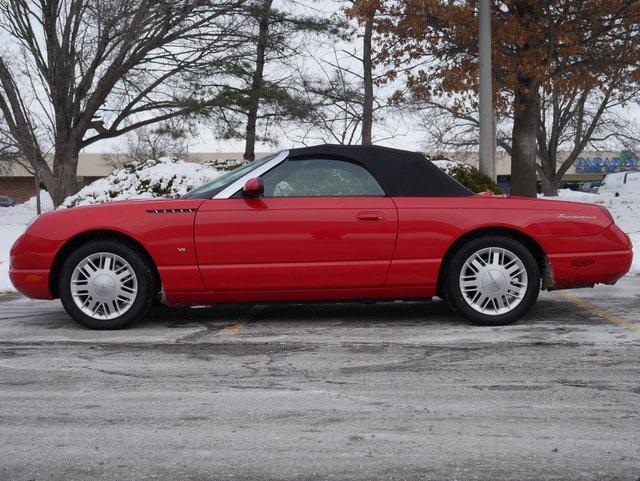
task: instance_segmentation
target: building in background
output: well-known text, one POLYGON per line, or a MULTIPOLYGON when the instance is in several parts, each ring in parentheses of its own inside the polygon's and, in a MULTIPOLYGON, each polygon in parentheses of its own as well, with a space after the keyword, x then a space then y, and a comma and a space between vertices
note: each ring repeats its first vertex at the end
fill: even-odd
MULTIPOLYGON (((576 159, 574 164, 568 171, 564 180, 569 182, 576 181, 594 181, 601 180, 608 173, 635 170, 640 170, 640 156, 627 152, 623 153, 617 152, 585 152, 576 159)), ((498 176, 510 176, 511 157, 503 151, 496 154, 496 171, 498 176)), ((462 161, 471 165, 478 166, 477 154, 473 153, 448 153, 444 155, 453 159, 462 161)), ((568 154, 564 153, 559 153, 559 162, 566 160, 568 154)))
MULTIPOLYGON (((565 184, 575 188, 580 183, 601 181, 607 173, 634 170, 640 170, 640 158, 634 154, 627 152, 584 152, 569 170, 564 179, 565 184)), ((24 202, 34 195, 34 186, 33 177, 25 170, 16 166, 9 173, 0 176, 0 195, 7 195, 11 197, 18 203, 24 202)), ((78 170, 78 179, 81 185, 85 185, 110 174, 113 168, 108 161, 105 154, 80 154, 78 170)), ((498 152, 496 158, 496 170, 499 184, 507 186, 510 178, 510 156, 503 152, 498 152)), ((242 153, 238 152, 231 153, 193 153, 189 155, 191 161, 202 162, 220 160, 242 160, 242 153)), ((477 153, 458 153, 450 152, 442 155, 455 160, 459 160, 477 167, 479 163, 477 153)), ((257 158, 266 154, 256 154, 257 158)), ((559 155, 561 161, 564 155, 559 155)))

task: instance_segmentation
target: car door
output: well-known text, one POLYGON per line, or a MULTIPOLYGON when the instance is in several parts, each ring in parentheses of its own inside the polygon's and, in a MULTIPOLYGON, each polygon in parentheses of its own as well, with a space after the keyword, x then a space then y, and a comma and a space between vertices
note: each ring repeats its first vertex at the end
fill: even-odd
POLYGON ((311 159, 287 159, 261 177, 265 187, 264 195, 255 199, 243 198, 240 192, 227 199, 213 199, 205 201, 198 211, 195 224, 195 237, 198 261, 204 282, 208 289, 230 291, 346 288, 383 286, 393 253, 397 230, 397 212, 394 203, 384 192, 376 180, 362 165, 346 160, 315 158, 311 159))

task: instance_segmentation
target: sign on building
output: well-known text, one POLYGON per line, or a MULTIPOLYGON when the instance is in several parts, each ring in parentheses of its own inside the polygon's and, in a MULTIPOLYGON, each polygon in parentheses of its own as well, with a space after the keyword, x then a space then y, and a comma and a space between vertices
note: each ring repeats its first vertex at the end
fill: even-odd
POLYGON ((622 158, 624 157, 578 157, 575 163, 576 173, 609 173, 632 170, 640 170, 640 160, 636 157, 622 158))

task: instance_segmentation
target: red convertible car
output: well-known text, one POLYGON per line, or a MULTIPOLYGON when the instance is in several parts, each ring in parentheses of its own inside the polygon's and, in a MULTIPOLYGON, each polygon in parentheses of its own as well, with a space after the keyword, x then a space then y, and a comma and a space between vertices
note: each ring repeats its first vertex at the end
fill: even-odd
POLYGON ((38 300, 60 298, 66 310, 79 324, 96 329, 121 328, 142 317, 158 298, 170 305, 199 305, 232 302, 387 300, 442 297, 464 318, 483 325, 509 324, 523 316, 535 302, 540 290, 592 286, 597 283, 613 284, 629 270, 632 258, 632 244, 604 207, 568 202, 473 194, 419 154, 380 147, 351 147, 327 145, 279 152, 221 176, 178 199, 134 200, 60 210, 39 216, 12 248, 10 276, 18 291, 38 300))

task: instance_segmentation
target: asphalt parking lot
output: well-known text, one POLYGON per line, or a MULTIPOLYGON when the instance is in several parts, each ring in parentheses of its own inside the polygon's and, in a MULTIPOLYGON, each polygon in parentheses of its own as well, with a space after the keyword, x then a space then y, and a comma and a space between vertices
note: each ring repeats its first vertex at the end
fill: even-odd
POLYGON ((459 319, 442 302, 318 305, 221 306, 203 309, 155 309, 146 321, 127 331, 95 332, 74 325, 57 302, 36 302, 16 296, 0 297, 0 480, 124 480, 333 479, 342 480, 409 479, 638 480, 640 476, 640 279, 628 277, 616 286, 543 295, 529 317, 514 326, 490 328, 470 326, 459 319))

